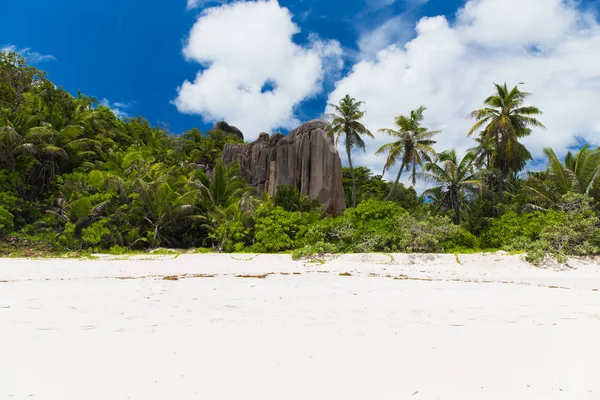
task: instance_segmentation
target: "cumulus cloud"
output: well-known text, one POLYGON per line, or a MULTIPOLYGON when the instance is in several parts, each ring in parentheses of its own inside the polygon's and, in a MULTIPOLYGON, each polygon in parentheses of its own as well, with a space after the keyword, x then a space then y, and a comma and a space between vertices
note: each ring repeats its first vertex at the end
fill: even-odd
POLYGON ((7 53, 11 52, 18 53, 24 57, 30 64, 34 64, 46 61, 56 61, 56 58, 52 55, 45 55, 38 52, 32 51, 31 48, 24 48, 20 49, 14 45, 5 45, 0 48, 0 52, 7 53))
MULTIPOLYGON (((471 0, 457 12, 456 22, 452 24, 443 16, 421 19, 416 26, 416 37, 404 45, 400 43, 385 48, 377 53, 375 60, 364 60, 354 65, 350 73, 338 82, 328 101, 335 103, 347 93, 365 102, 367 113, 363 122, 373 131, 382 128, 393 128, 393 116, 409 113, 420 105, 426 105, 425 123, 429 128, 443 130, 438 137, 438 150, 454 147, 461 152, 473 146, 474 142, 465 135, 474 122, 465 118, 471 110, 482 107, 482 101, 493 92, 492 82, 514 85, 525 82, 521 89, 533 93, 529 101, 545 112, 540 118, 547 127, 547 131, 536 131, 524 141, 536 157, 541 157, 543 147, 550 146, 563 153, 580 138, 595 144, 600 143, 600 118, 596 109, 600 101, 600 26, 595 18, 576 8, 573 2, 564 0, 471 0)), ((384 160, 372 153, 390 138, 377 133, 375 140, 368 140, 367 154, 356 152, 357 164, 366 165, 378 171, 382 170, 384 160)))
POLYGON ((294 110, 301 102, 321 92, 323 79, 329 74, 340 70, 342 51, 338 41, 324 41, 315 35, 310 35, 309 43, 302 46, 293 42, 293 36, 299 32, 298 26, 292 22, 292 14, 273 0, 271 1, 240 2, 207 9, 202 12, 191 31, 183 52, 186 59, 200 63, 203 67, 196 76, 194 81, 186 81, 180 86, 174 103, 180 112, 201 115, 207 122, 223 119, 240 128, 248 139, 256 138, 260 132, 292 127, 298 123, 294 110))
POLYGON ((361 36, 358 42, 359 56, 361 60, 373 60, 381 50, 386 48, 391 45, 408 40, 411 34, 412 27, 408 19, 404 15, 399 15, 391 18, 386 21, 373 30, 367 32, 361 36))

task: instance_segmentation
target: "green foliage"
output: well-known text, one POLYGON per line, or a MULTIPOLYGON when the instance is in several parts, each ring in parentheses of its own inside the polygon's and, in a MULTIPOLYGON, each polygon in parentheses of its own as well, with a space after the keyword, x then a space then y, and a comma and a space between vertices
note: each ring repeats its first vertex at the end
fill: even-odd
MULTIPOLYGON (((396 203, 374 200, 370 200, 359 204, 355 209, 348 209, 342 217, 325 219, 306 231, 305 238, 307 243, 326 243, 334 245, 326 251, 362 252, 438 252, 457 251, 477 248, 477 238, 462 228, 455 226, 447 218, 427 213, 409 213, 396 203)), ((314 251, 309 245, 306 252, 314 251)))
POLYGON ((421 125, 424 118, 423 114, 427 107, 422 106, 417 109, 411 111, 410 116, 399 115, 395 119, 395 124, 398 130, 388 129, 380 129, 379 132, 384 133, 394 138, 394 141, 386 144, 377 150, 376 154, 388 154, 384 167, 383 173, 400 163, 400 167, 396 179, 386 200, 390 198, 394 191, 399 181, 402 174, 405 170, 410 173, 413 186, 416 184, 417 172, 417 168, 421 167, 425 161, 430 161, 436 153, 432 146, 437 142, 431 139, 436 136, 439 132, 430 130, 421 125))
POLYGON ((335 111, 330 116, 332 120, 329 126, 328 136, 336 138, 336 145, 339 144, 340 139, 343 139, 344 144, 348 160, 352 183, 352 202, 346 204, 356 207, 356 186, 352 161, 352 150, 355 148, 365 151, 365 144, 361 136, 362 135, 373 138, 373 135, 360 121, 365 114, 361 109, 363 102, 356 100, 347 94, 338 104, 332 104, 328 105, 335 111))
MULTIPOLYGON (((356 193, 357 203, 372 199, 384 201, 391 190, 393 183, 384 180, 381 175, 374 175, 371 170, 365 167, 355 167, 354 172, 356 183, 356 193)), ((419 204, 419 200, 416 192, 413 187, 405 187, 402 183, 398 183, 389 200, 397 203, 407 210, 416 208, 419 204)), ((351 170, 347 167, 343 167, 343 185, 346 203, 351 205, 352 185, 351 170)))
POLYGON ((0 206, 0 234, 6 234, 11 232, 14 228, 14 222, 13 224, 14 217, 12 214, 1 205, 0 206))
POLYGON ((321 209, 321 203, 317 200, 310 200, 306 195, 301 195, 298 189, 294 186, 279 185, 281 186, 278 186, 276 195, 273 200, 275 205, 280 207, 287 211, 297 211, 306 212, 317 211, 321 209))
POLYGON ((484 101, 485 108, 474 110, 469 116, 477 121, 468 133, 468 137, 475 133, 479 133, 478 146, 475 150, 478 160, 481 165, 485 164, 486 170, 494 172, 494 177, 498 176, 498 197, 502 203, 504 196, 504 184, 509 173, 522 171, 528 161, 533 159, 530 153, 519 140, 531 134, 533 128, 544 129, 544 125, 534 117, 543 113, 538 108, 524 104, 530 93, 520 91, 517 85, 509 90, 506 83, 502 85, 494 84, 495 92, 484 101))
POLYGON ((75 239, 75 228, 76 230, 75 224, 69 222, 65 225, 64 229, 58 238, 58 245, 62 248, 69 250, 81 249, 81 242, 75 239))
POLYGON ((254 243, 252 247, 255 252, 266 252, 268 253, 285 251, 293 249, 296 241, 301 242, 309 224, 316 223, 319 218, 318 214, 285 211, 283 208, 266 203, 260 206, 257 210, 254 216, 254 243))
POLYGON ((297 249, 292 252, 292 259, 296 260, 303 259, 308 259, 317 260, 327 254, 333 254, 339 252, 339 249, 333 244, 321 241, 313 244, 308 244, 301 248, 297 249))
POLYGON ((562 261, 566 256, 596 254, 599 247, 600 152, 587 146, 559 161, 552 149, 546 149, 549 165, 546 171, 531 173, 524 179, 517 174, 531 155, 519 141, 541 124, 534 118, 540 110, 523 104, 528 94, 496 84, 496 93, 485 100, 485 108, 474 112, 477 147, 463 157, 453 150, 444 151, 434 160, 433 139, 437 133, 422 126, 424 106, 396 119, 396 130, 382 130, 395 138, 379 150, 387 155, 386 171, 396 165, 400 166, 396 182, 390 182, 366 168, 352 166, 352 150, 365 148, 364 138, 373 136, 362 123, 363 103, 347 96, 334 106, 328 133, 344 144, 350 166, 342 172, 347 205, 356 205, 337 218, 324 216, 319 203, 301 195, 296 187, 280 186, 274 198, 256 198, 240 165, 222 163, 222 153, 228 144, 242 142, 236 135, 214 129, 205 133, 193 128, 180 136, 171 135, 164 126, 153 126, 143 118, 120 119, 96 100, 78 93, 75 97, 46 79, 44 73, 29 65, 17 54, 0 53, 0 235, 9 239, 0 249, 1 254, 34 254, 64 251, 108 251, 114 254, 160 247, 199 249, 202 245, 220 252, 293 252, 294 257, 315 258, 334 252, 470 252, 482 247, 528 252, 529 259, 539 263, 551 256, 562 261), (424 205, 413 187, 404 187, 398 180, 405 170, 414 178, 425 179, 437 185, 426 192, 424 205))
POLYGON ((528 248, 532 242, 539 240, 542 233, 547 227, 562 224, 566 222, 566 216, 562 213, 554 211, 543 212, 539 211, 531 213, 523 213, 509 212, 493 220, 481 236, 481 245, 485 248, 489 248, 502 249, 507 251, 518 250, 524 250, 528 248))
POLYGON ((101 245, 105 248, 109 247, 109 243, 111 242, 111 230, 107 226, 107 220, 101 220, 94 223, 87 227, 82 230, 81 240, 89 247, 95 247, 101 245))
POLYGON ((222 222, 214 231, 210 233, 209 238, 212 239, 220 251, 229 253, 242 252, 249 242, 251 237, 251 228, 246 224, 244 220, 232 218, 234 219, 228 219, 222 222))
POLYGON ((94 170, 90 172, 88 176, 88 180, 90 187, 96 191, 100 191, 103 187, 105 182, 104 176, 101 171, 95 170, 94 170))
POLYGON ((127 248, 123 246, 115 245, 113 246, 111 246, 108 250, 108 254, 117 255, 121 255, 126 253, 127 252, 127 248))
POLYGON ((566 261, 566 257, 572 255, 579 256, 596 255, 600 253, 600 219, 591 206, 592 199, 584 195, 570 192, 562 196, 558 206, 562 213, 562 220, 548 225, 542 230, 539 241, 531 244, 527 257, 530 262, 539 264, 551 257, 560 262, 566 261))

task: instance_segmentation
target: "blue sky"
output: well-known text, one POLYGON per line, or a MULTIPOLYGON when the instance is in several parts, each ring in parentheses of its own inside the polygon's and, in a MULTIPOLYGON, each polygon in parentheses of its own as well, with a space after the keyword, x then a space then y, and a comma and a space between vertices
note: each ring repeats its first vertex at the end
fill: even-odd
MULTIPOLYGON (((453 146, 462 152, 474 144, 466 135, 470 122, 464 117, 492 92, 492 82, 525 83, 524 90, 532 92, 531 102, 543 109, 547 130, 536 132, 525 142, 536 157, 541 157, 543 146, 553 146, 559 154, 583 140, 597 145, 600 141, 600 118, 596 109, 600 101, 600 2, 596 0, 343 0, 217 1, 101 0, 89 3, 79 0, 8 0, 3 6, 4 21, 0 26, 0 48, 18 49, 40 68, 46 70, 51 80, 76 95, 78 90, 104 101, 120 114, 141 115, 154 124, 165 123, 174 134, 196 127, 206 130, 219 118, 238 125, 249 140, 257 137, 260 131, 288 130, 300 122, 324 115, 328 102, 335 102, 347 93, 365 102, 367 127, 372 130, 392 127, 393 117, 423 105, 427 106, 425 122, 431 129, 440 129, 438 151, 453 146)), ((383 161, 372 154, 387 139, 379 134, 367 144, 367 153, 356 153, 357 163, 379 170, 383 161)))
MULTIPOLYGON (((154 0, 105 0, 90 2, 75 0, 10 1, 2 6, 4 15, 11 16, 0 25, 0 46, 12 45, 20 49, 29 48, 41 54, 54 56, 56 60, 35 64, 46 71, 52 80, 74 94, 79 90, 86 94, 97 98, 130 105, 125 111, 131 115, 142 115, 153 123, 167 123, 173 132, 178 133, 194 127, 206 128, 211 127, 201 117, 182 114, 170 103, 177 95, 176 89, 184 80, 193 78, 198 70, 198 64, 186 61, 182 54, 183 43, 202 8, 187 10, 185 0, 174 1, 154 0)), ((452 16, 461 2, 449 0, 433 0, 423 5, 400 1, 387 5, 390 1, 355 1, 283 0, 279 3, 290 10, 302 31, 293 39, 300 44, 307 42, 309 32, 317 33, 324 38, 338 40, 348 52, 357 51, 357 41, 361 33, 386 20, 389 15, 408 14, 414 20, 423 15, 445 13, 452 16)), ((315 99, 306 101, 299 113, 306 118, 318 117, 322 113, 327 97, 325 91, 315 99)), ((207 7, 220 5, 220 2, 208 2, 207 7)), ((333 82, 328 82, 328 87, 332 88, 333 82)), ((346 69, 352 65, 347 62, 346 69)))

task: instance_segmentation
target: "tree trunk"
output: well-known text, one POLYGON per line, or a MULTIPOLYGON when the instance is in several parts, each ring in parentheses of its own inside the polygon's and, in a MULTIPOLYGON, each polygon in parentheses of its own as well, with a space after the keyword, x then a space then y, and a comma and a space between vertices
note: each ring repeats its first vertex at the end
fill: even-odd
POLYGON ((351 157, 351 150, 348 146, 346 149, 348 158, 351 175, 352 183, 352 208, 356 208, 356 184, 354 172, 351 157))
POLYGON ((395 189, 400 179, 404 167, 404 163, 403 162, 399 171, 395 181, 389 193, 385 199, 386 201, 389 200, 395 189))
POLYGON ((503 203, 503 198, 504 182, 506 178, 506 173, 502 169, 499 184, 499 202, 502 203, 503 203))
POLYGON ((453 221, 455 225, 460 225, 461 220, 460 213, 460 206, 459 202, 460 194, 457 194, 453 192, 452 195, 452 207, 454 212, 454 216, 453 221))

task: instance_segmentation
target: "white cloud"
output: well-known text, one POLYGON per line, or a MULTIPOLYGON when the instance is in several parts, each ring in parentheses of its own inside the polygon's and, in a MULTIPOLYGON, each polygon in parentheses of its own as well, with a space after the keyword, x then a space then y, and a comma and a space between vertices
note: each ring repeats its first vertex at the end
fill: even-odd
POLYGON ((126 118, 130 118, 132 116, 126 111, 133 106, 134 102, 117 102, 111 103, 108 99, 104 98, 100 103, 101 105, 110 109, 118 118, 122 119, 126 118))
POLYGON ((183 51, 186 58, 199 63, 204 67, 192 82, 186 80, 178 90, 178 95, 174 102, 180 112, 200 115, 206 120, 213 121, 223 119, 240 128, 248 139, 256 138, 260 132, 280 128, 293 128, 298 122, 293 111, 301 102, 321 92, 323 81, 328 73, 334 73, 340 70, 342 51, 338 41, 322 41, 315 35, 310 35, 310 43, 304 46, 297 45, 292 38, 300 30, 292 21, 292 14, 273 0, 271 1, 240 2, 204 10, 191 30, 188 41, 183 51), (271 84, 272 90, 264 91, 264 84, 271 84))
POLYGON ((393 44, 405 42, 410 37, 412 28, 411 23, 404 16, 400 15, 389 19, 374 29, 362 35, 358 42, 360 60, 372 60, 376 58, 378 52, 393 44))
POLYGON ((24 57, 30 64, 34 64, 46 61, 56 61, 55 57, 51 55, 45 55, 38 52, 32 51, 31 48, 26 48, 20 49, 14 45, 5 45, 0 48, 0 52, 8 53, 13 52, 18 53, 24 57))
POLYGON ((228 0, 187 0, 187 10, 190 10, 206 6, 211 4, 212 3, 224 3, 228 0))
MULTIPOLYGON (((462 152, 475 143, 465 135, 474 122, 465 117, 471 110, 482 107, 482 101, 493 92, 492 82, 514 85, 525 82, 522 89, 533 93, 529 101, 545 112, 540 118, 547 127, 547 131, 536 131, 524 141, 536 157, 542 157, 542 147, 552 146, 561 154, 574 143, 576 135, 596 144, 600 144, 600 114, 596 111, 600 100, 600 25, 592 16, 581 11, 570 1, 550 0, 471 0, 458 12, 456 23, 451 26, 445 17, 423 18, 416 26, 416 38, 405 45, 396 44, 379 51, 375 60, 364 60, 354 65, 351 72, 336 84, 336 88, 329 96, 329 103, 336 102, 347 93, 365 102, 367 113, 363 122, 374 132, 380 128, 393 128, 393 116, 407 113, 421 105, 427 106, 425 125, 433 129, 441 129, 442 133, 438 136, 437 150, 454 147, 462 152)), ((368 140, 367 154, 356 152, 356 164, 369 166, 376 171, 382 171, 383 158, 372 154, 390 138, 376 133, 376 140, 368 140)))

